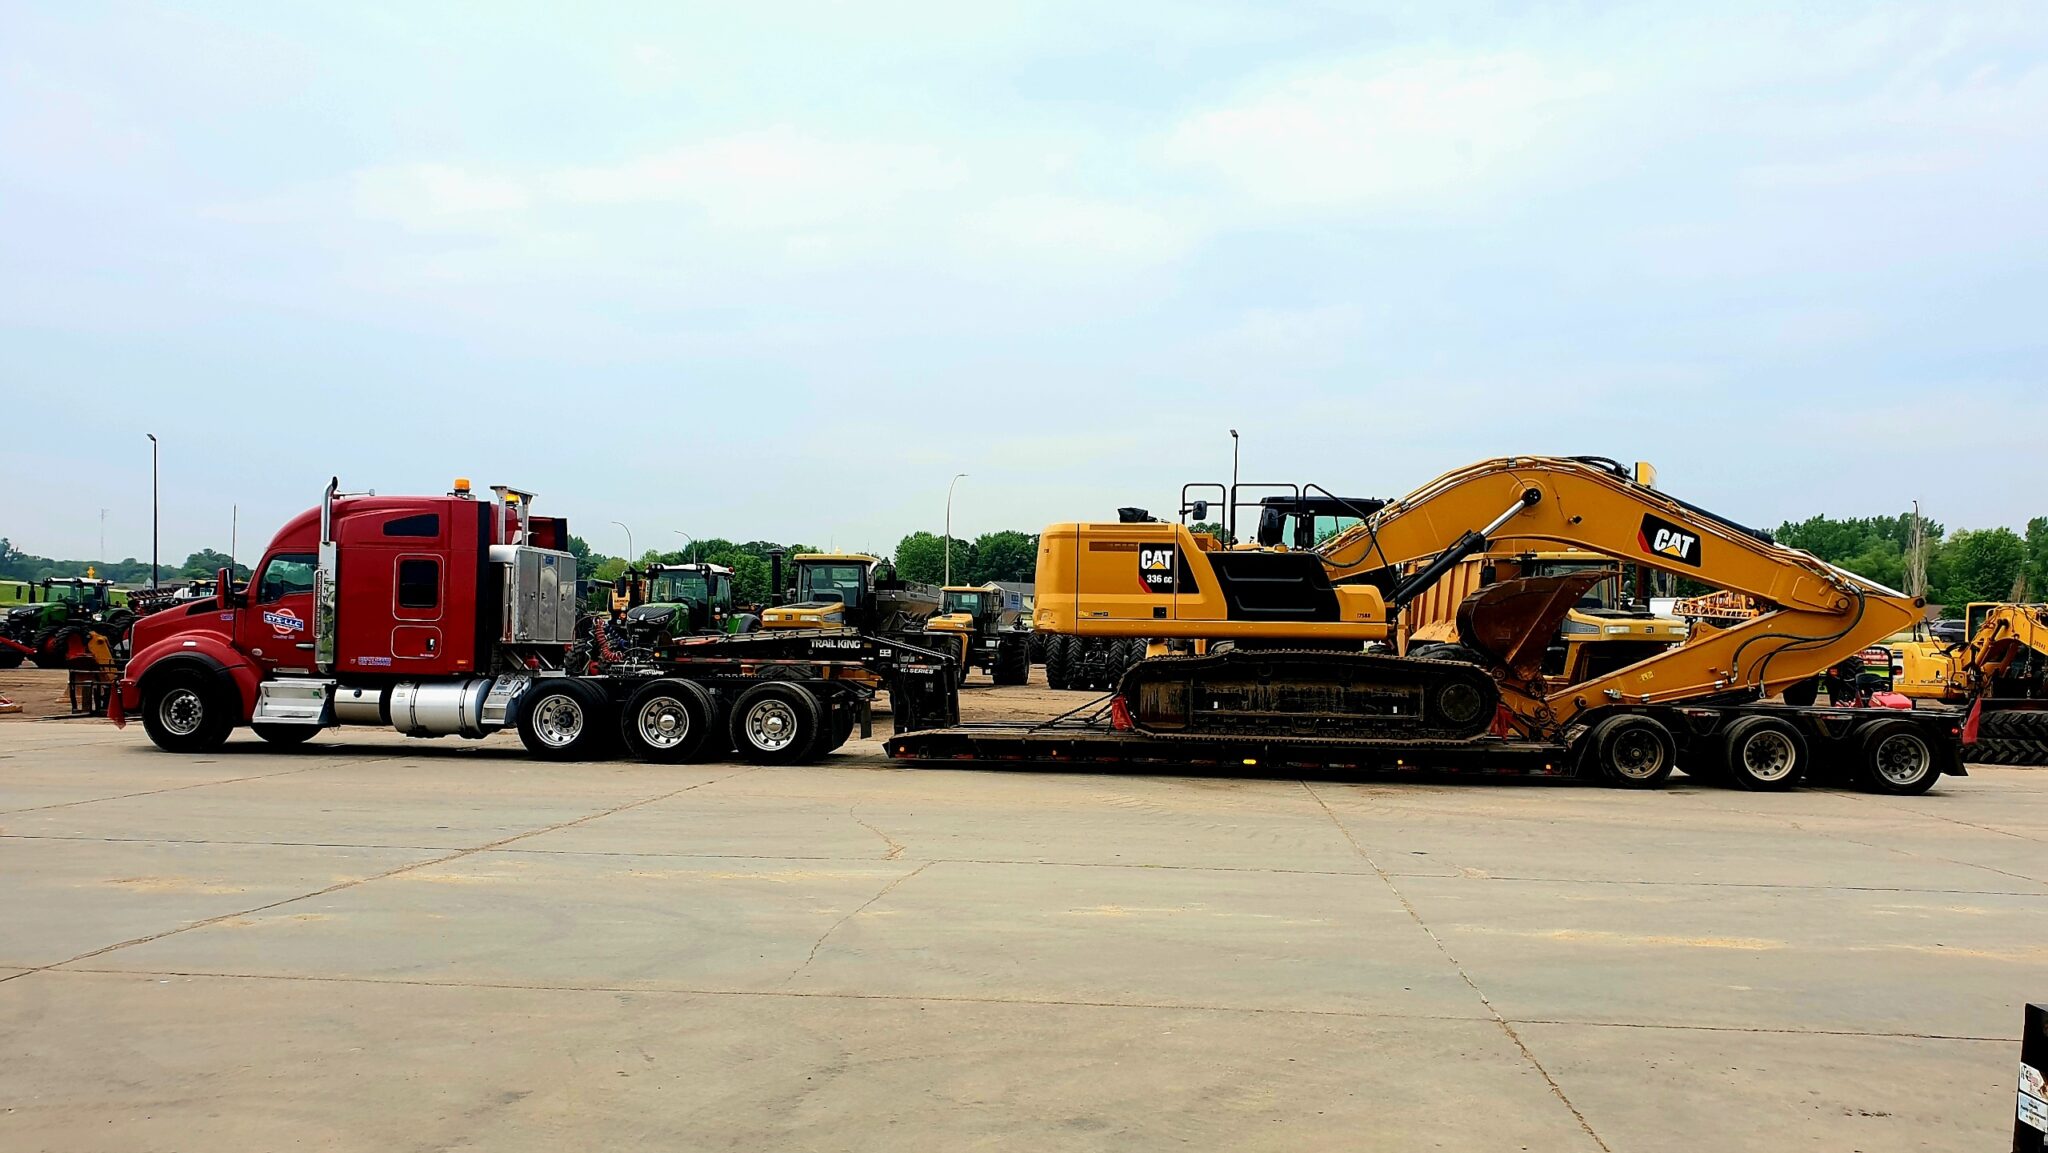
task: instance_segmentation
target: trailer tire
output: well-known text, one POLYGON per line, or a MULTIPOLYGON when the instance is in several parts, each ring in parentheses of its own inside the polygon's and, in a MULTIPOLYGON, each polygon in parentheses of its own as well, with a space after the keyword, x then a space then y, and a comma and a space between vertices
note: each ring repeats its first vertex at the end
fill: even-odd
POLYGON ((250 728, 260 738, 268 744, 281 748, 296 747, 305 743, 322 731, 321 725, 293 724, 251 723, 250 728))
POLYGON ((1726 779, 1741 788, 1752 791, 1782 791, 1792 789, 1807 775, 1810 763, 1808 745, 1797 729, 1782 719, 1764 716, 1747 716, 1738 718, 1729 724, 1720 742, 1722 755, 1721 767, 1726 779))
POLYGON ((767 682, 753 686, 740 696, 733 707, 730 728, 734 745, 743 758, 755 764, 784 765, 799 763, 811 755, 825 718, 822 704, 806 687, 782 682, 767 682))
POLYGON ((573 678, 549 678, 537 684, 520 698, 517 726, 522 742, 530 754, 539 759, 561 761, 595 759, 606 742, 604 715, 606 703, 599 691, 573 678))
POLYGON ((1675 766, 1675 743, 1667 727, 1652 717, 1635 714, 1621 714, 1599 721, 1588 736, 1590 753, 1602 777, 1617 787, 1640 789, 1663 787, 1675 766))
POLYGON ((236 721, 235 711, 217 676, 206 669, 188 667, 164 669, 146 677, 142 686, 143 720, 146 733, 159 748, 175 753, 198 753, 214 751, 224 744, 236 721))
POLYGON ((1856 734, 1858 750, 1855 777, 1858 784, 1869 791, 1891 795, 1918 795, 1928 791, 1945 769, 1945 754, 1917 724, 1898 718, 1887 718, 1864 723, 1856 734))
POLYGON ((664 678, 646 685, 634 693, 620 714, 619 732, 627 753, 636 759, 652 763, 681 763, 695 758, 706 743, 716 711, 710 693, 699 684, 687 680, 664 678))

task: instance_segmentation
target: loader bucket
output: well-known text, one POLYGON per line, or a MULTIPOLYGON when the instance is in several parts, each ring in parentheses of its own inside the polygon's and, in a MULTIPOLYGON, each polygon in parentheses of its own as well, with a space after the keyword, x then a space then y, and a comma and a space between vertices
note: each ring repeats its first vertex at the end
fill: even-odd
POLYGON ((1461 642, 1493 659, 1519 679, 1528 681, 1540 676, 1544 650, 1580 597, 1603 581, 1618 577, 1619 569, 1579 571, 1561 576, 1512 579, 1485 587, 1459 605, 1456 621, 1461 642))

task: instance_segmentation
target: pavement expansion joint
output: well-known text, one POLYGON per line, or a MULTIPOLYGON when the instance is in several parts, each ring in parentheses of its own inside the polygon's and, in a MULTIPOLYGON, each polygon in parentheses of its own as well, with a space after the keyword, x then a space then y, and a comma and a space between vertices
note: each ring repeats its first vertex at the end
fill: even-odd
POLYGON ((1555 1078, 1536 1056, 1516 1029, 1498 1010, 1487 995, 1420 913, 1396 882, 1394 876, 1384 869, 1358 841, 1308 781, 1304 780, 1299 784, 1317 804, 1358 856, 1366 862, 1394 896, 1417 926, 1427 935, 1438 951, 1479 999, 1490 1017, 1527 1063, 1544 1081, 1553 1095, 1569 1112, 1590 1140, 1604 1153, 1613 1153, 1612 1149, 1591 1125, 1584 1114, 1565 1092, 1555 1078))
POLYGON ((895 890, 900 885, 923 872, 932 865, 934 861, 924 861, 908 873, 893 879, 883 886, 877 894, 833 923, 813 944, 805 960, 793 970, 783 981, 784 986, 790 984, 812 964, 825 942, 844 925, 895 890))
POLYGON ((291 769, 268 773, 251 774, 239 777, 215 779, 129 793, 6 810, 0 810, 0 816, 43 811, 73 807, 229 784, 294 775, 311 771, 322 766, 306 765, 291 769))
POLYGON ((480 989, 543 993, 825 1000, 925 1004, 994 1005, 1313 1018, 1364 1021, 1424 1021, 1475 1024, 1496 1023, 1492 1014, 1411 1013, 1380 1010, 1335 1009, 1119 999, 912 993, 891 993, 777 988, 738 988, 589 984, 477 980, 444 980, 356 975, 255 973, 208 970, 123 969, 73 965, 65 967, 36 969, 16 975, 44 974, 58 978, 82 975, 158 979, 233 980, 410 987, 441 989, 480 989))

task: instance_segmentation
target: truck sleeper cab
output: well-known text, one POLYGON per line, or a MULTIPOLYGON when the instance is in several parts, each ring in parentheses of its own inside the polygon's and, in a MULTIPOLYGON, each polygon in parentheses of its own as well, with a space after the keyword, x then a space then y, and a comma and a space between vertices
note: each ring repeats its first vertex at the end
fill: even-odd
MULTIPOLYGON (((615 737, 641 760, 674 761, 736 748, 758 764, 794 763, 824 755, 869 725, 869 701, 886 687, 898 730, 957 721, 951 662, 939 654, 841 629, 679 635, 653 656, 585 652, 572 671, 579 611, 577 574, 565 520, 532 516, 533 494, 500 487, 484 502, 461 481, 439 498, 343 495, 331 481, 320 506, 288 522, 267 548, 246 590, 235 589, 224 569, 210 598, 145 616, 109 715, 118 723, 138 714, 155 745, 172 752, 216 749, 241 724, 272 744, 297 745, 324 728, 341 725, 387 726, 407 736, 480 738, 513 727, 533 756, 561 760, 609 757, 615 737)), ((724 569, 704 565, 694 574, 715 583, 730 578, 724 569)))

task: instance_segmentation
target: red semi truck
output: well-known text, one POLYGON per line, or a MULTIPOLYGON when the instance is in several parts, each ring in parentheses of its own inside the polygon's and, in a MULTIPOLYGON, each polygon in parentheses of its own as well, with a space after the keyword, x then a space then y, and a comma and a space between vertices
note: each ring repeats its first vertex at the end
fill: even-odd
POLYGON ((319 506, 292 519, 275 536, 243 589, 221 572, 212 597, 139 619, 110 716, 118 723, 138 714, 154 744, 173 752, 215 749, 242 724, 270 743, 292 746, 336 725, 386 725, 412 737, 478 737, 515 727, 531 754, 554 759, 590 759, 618 747, 645 760, 674 761, 735 749, 758 763, 793 763, 821 756, 870 724, 870 702, 886 687, 898 731, 958 720, 948 658, 842 629, 682 638, 658 651, 612 652, 608 644, 578 648, 577 568, 565 520, 532 514, 533 494, 500 485, 483 501, 461 480, 440 497, 345 494, 331 480, 319 506))

